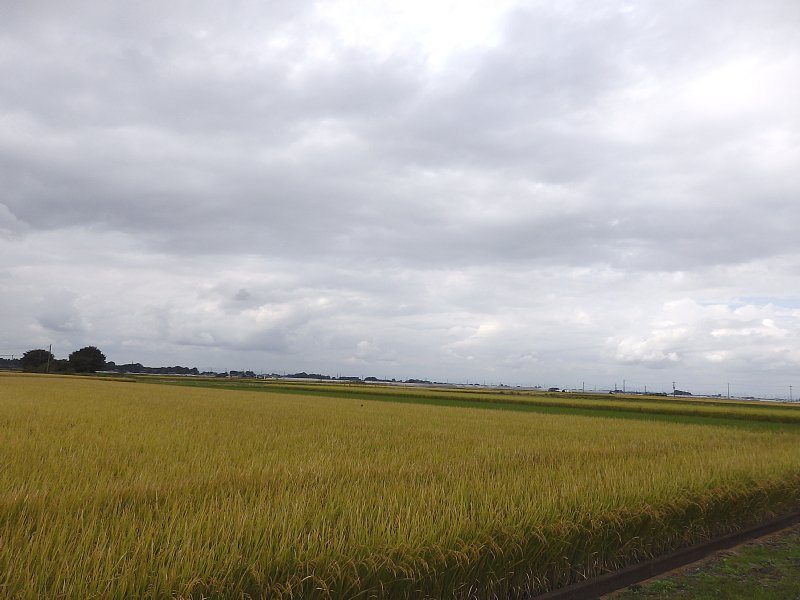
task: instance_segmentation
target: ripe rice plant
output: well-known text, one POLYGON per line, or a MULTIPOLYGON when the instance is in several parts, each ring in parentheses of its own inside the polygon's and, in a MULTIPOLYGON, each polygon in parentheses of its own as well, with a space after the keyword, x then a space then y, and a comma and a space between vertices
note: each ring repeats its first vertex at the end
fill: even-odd
POLYGON ((364 384, 300 383, 268 380, 167 377, 144 376, 137 379, 143 382, 197 387, 305 394, 318 396, 420 403, 511 408, 519 410, 548 408, 559 409, 578 409, 586 411, 611 411, 647 415, 681 416, 695 418, 713 418, 792 423, 800 424, 800 407, 790 403, 766 402, 695 397, 690 398, 570 392, 558 393, 514 389, 500 390, 495 389, 410 387, 364 384))
POLYGON ((0 596, 11 598, 171 597, 334 598, 514 598, 542 592, 755 522, 795 507, 800 499, 800 427, 762 423, 755 427, 687 424, 579 416, 483 410, 289 394, 243 392, 84 379, 2 375, 0 379, 0 596))

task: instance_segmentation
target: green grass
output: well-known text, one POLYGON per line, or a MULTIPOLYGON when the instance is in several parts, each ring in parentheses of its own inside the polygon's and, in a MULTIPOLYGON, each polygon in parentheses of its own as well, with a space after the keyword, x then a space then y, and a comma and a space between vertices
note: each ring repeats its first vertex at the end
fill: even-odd
POLYGON ((660 579, 654 580, 613 595, 616 600, 646 599, 651 600, 715 600, 721 598, 732 600, 783 600, 800 597, 800 527, 795 527, 790 530, 722 553, 711 559, 660 579))
POLYGON ((452 406, 398 402, 379 392, 380 403, 366 396, 336 397, 278 390, 244 391, 81 378, 5 375, 0 376, 0 596, 12 598, 140 597, 147 598, 255 597, 274 598, 512 598, 551 589, 780 514, 800 502, 800 426, 762 421, 751 427, 636 419, 614 418, 618 413, 601 409, 602 416, 583 416, 557 406, 558 413, 471 409, 454 395, 424 399, 455 402, 452 406))

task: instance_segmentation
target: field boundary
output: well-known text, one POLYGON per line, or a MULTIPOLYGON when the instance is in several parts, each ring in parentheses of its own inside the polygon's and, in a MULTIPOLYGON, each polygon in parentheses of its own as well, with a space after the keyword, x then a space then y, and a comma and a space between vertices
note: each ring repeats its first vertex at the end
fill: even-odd
POLYGON ((800 523, 800 508, 788 514, 748 528, 674 551, 665 555, 556 590, 532 597, 531 600, 596 600, 602 596, 625 588, 703 559, 718 551, 727 549, 800 523))

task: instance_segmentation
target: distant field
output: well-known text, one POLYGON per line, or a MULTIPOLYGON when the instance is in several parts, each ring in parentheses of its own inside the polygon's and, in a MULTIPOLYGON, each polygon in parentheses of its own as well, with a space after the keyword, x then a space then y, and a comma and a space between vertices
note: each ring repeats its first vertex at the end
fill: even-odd
POLYGON ((800 405, 782 403, 704 398, 629 395, 621 394, 571 393, 518 390, 511 388, 505 390, 438 388, 365 384, 288 382, 284 380, 271 380, 153 376, 133 376, 131 380, 152 383, 224 389, 290 393, 341 398, 361 398, 379 401, 406 402, 454 406, 462 406, 539 411, 544 408, 567 409, 572 415, 576 409, 601 415, 603 411, 614 411, 617 416, 656 415, 780 422, 800 424, 800 405))
POLYGON ((256 387, 251 391, 63 377, 0 375, 0 596, 12 598, 169 597, 368 598, 513 598, 558 587, 791 509, 800 501, 800 411, 793 407, 720 402, 523 396, 428 390, 401 390, 399 396, 384 388, 256 387))

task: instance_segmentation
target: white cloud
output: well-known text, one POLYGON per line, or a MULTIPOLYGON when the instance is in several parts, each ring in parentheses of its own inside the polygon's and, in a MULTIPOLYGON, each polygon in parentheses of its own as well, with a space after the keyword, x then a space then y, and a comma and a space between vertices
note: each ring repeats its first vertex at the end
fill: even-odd
POLYGON ((800 312, 795 309, 782 309, 771 304, 738 306, 717 304, 705 305, 687 299, 682 301, 665 303, 650 324, 655 326, 646 333, 612 340, 618 360, 626 363, 660 367, 665 367, 672 363, 680 363, 687 369, 700 370, 708 363, 724 368, 730 373, 745 373, 758 364, 758 369, 777 370, 800 367, 800 363, 796 362, 800 348, 800 312))
POLYGON ((757 389, 766 379, 789 383, 800 355, 798 335, 800 254, 797 249, 800 137, 798 3, 789 2, 713 4, 504 2, 304 3, 194 3, 191 10, 149 1, 129 6, 124 19, 103 2, 55 3, 36 0, 9 7, 0 26, 0 226, 2 335, 11 352, 53 342, 61 354, 86 343, 101 345, 112 360, 333 372, 374 367, 384 375, 562 384, 581 377, 609 386, 616 380, 690 380, 700 387, 734 377, 757 389))

